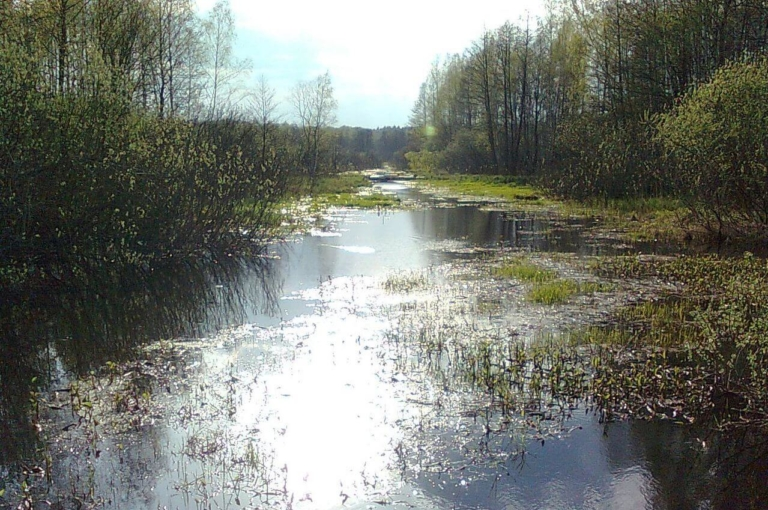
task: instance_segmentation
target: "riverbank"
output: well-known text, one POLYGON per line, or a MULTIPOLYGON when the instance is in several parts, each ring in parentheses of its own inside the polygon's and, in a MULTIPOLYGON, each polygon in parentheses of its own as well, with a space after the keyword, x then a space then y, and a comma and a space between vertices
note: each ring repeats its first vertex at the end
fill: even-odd
POLYGON ((641 242, 656 241, 668 243, 679 243, 696 239, 700 242, 707 242, 703 232, 693 227, 687 220, 688 212, 678 200, 663 198, 649 198, 613 199, 605 201, 596 200, 588 202, 558 199, 546 191, 531 184, 525 179, 513 177, 478 175, 442 175, 425 177, 415 181, 415 185, 445 196, 481 199, 499 203, 507 203, 510 208, 522 210, 548 210, 561 215, 593 218, 599 222, 596 228, 604 235, 613 235, 630 242, 641 242))
MULTIPOLYGON (((768 277, 766 261, 747 252, 743 257, 694 256, 666 258, 622 257, 599 257, 590 262, 593 273, 611 279, 658 280, 665 290, 649 301, 617 310, 606 324, 568 333, 581 345, 600 346, 603 350, 593 365, 596 369, 593 385, 587 393, 601 405, 608 416, 676 418, 681 421, 704 421, 717 428, 765 426, 768 395, 764 389, 764 359, 768 359, 768 345, 764 340, 768 315, 763 303, 768 302, 768 277)), ((512 179, 483 176, 429 178, 419 184, 445 190, 452 195, 497 198, 513 209, 531 204, 564 214, 593 217, 599 220, 594 228, 601 235, 615 235, 628 241, 660 240, 671 244, 689 242, 694 233, 685 226, 685 212, 679 201, 668 199, 649 199, 613 200, 602 203, 557 202, 547 198, 542 191, 512 179)), ((581 289, 575 283, 556 282, 556 274, 519 259, 499 270, 498 274, 534 284, 528 297, 543 302, 561 302, 581 289)))

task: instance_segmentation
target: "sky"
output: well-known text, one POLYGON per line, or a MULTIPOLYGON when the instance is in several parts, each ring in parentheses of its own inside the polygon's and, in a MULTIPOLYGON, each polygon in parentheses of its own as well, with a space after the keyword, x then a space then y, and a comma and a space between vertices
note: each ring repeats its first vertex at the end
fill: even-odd
MULTIPOLYGON (((229 0, 236 24, 235 56, 251 60, 253 85, 261 74, 276 91, 284 121, 292 121, 289 103, 290 91, 299 81, 309 81, 329 71, 338 103, 337 125, 365 127, 406 126, 421 85, 436 58, 462 52, 487 29, 495 29, 507 21, 516 22, 530 13, 531 19, 543 13, 543 0, 466 0, 462 1, 406 0, 229 0)), ((198 11, 203 14, 213 6, 216 0, 197 0, 198 11)))

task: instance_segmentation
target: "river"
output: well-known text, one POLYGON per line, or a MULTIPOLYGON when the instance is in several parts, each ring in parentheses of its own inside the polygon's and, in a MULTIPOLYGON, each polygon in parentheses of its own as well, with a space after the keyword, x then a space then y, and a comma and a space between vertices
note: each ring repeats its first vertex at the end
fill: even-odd
POLYGON ((308 232, 271 247, 265 260, 221 262, 132 278, 119 277, 94 289, 30 296, 24 305, 3 308, 5 358, 0 374, 3 403, 0 460, 0 507, 16 508, 21 500, 36 508, 262 508, 353 509, 714 508, 739 501, 723 491, 744 489, 726 472, 749 463, 751 459, 723 460, 735 448, 722 438, 670 422, 623 421, 605 422, 587 400, 531 402, 529 393, 521 393, 519 409, 505 409, 468 378, 462 341, 529 342, 605 318, 611 307, 644 295, 642 289, 624 288, 605 298, 583 298, 567 306, 534 305, 521 298, 522 286, 489 278, 483 264, 502 253, 526 253, 565 271, 557 261, 607 254, 669 251, 665 246, 631 246, 595 235, 590 223, 539 212, 506 212, 424 196, 396 183, 383 188, 421 205, 390 212, 330 211, 308 232))

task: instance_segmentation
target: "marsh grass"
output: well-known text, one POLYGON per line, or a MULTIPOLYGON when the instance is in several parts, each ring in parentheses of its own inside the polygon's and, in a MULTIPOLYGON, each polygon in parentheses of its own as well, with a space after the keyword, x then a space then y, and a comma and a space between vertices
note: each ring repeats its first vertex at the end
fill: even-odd
POLYGON ((444 189, 452 193, 463 195, 494 198, 514 202, 524 202, 539 205, 544 205, 551 202, 544 198, 543 191, 530 185, 518 179, 500 176, 474 175, 447 175, 439 177, 435 176, 419 181, 424 185, 444 189))
POLYGON ((288 496, 283 473, 275 466, 273 453, 261 446, 258 436, 231 428, 243 389, 229 366, 212 377, 203 377, 203 371, 195 368, 194 356, 186 346, 162 342, 147 346, 136 360, 125 362, 107 362, 104 367, 73 379, 66 388, 35 394, 36 422, 42 441, 35 459, 26 459, 25 463, 34 467, 34 473, 0 496, 0 506, 19 501, 26 502, 24 508, 48 507, 59 508, 99 508, 106 505, 115 488, 144 488, 143 482, 130 477, 147 469, 140 459, 145 454, 176 459, 169 466, 168 481, 177 498, 183 499, 186 507, 213 508, 261 507, 265 504, 285 504, 288 496), (147 431, 154 429, 156 420, 162 420, 178 431, 165 442, 156 441, 147 431))
POLYGON ((579 282, 569 279, 558 277, 558 271, 551 269, 545 268, 521 256, 516 256, 505 260, 502 265, 491 270, 493 276, 506 279, 514 279, 526 284, 532 284, 525 297, 528 301, 541 304, 552 305, 566 302, 575 295, 609 291, 613 289, 612 285, 600 282, 579 282))
POLYGON ((550 305, 558 304, 566 302, 574 296, 599 292, 606 292, 612 290, 611 286, 603 283, 593 282, 578 282, 568 279, 558 279, 536 284, 526 293, 526 298, 530 301, 536 303, 550 305))
POLYGON ((584 202, 566 201, 560 204, 559 208, 564 214, 569 215, 600 218, 603 223, 602 228, 622 231, 622 237, 630 241, 676 241, 684 238, 689 232, 688 223, 689 211, 680 200, 666 197, 649 197, 647 198, 632 198, 601 200, 593 200, 584 202))
POLYGON ((429 285, 429 279, 427 275, 422 272, 416 271, 410 272, 401 272, 389 274, 383 282, 382 285, 385 290, 390 293, 408 293, 426 289, 429 285))
POLYGON ((349 207, 369 209, 386 208, 393 207, 399 205, 400 201, 396 196, 382 193, 340 193, 320 196, 314 198, 319 205, 326 205, 336 207, 349 207))
POLYGON ((522 258, 514 258, 505 262, 503 265, 492 270, 493 275, 500 278, 513 278, 525 282, 543 283, 552 281, 557 278, 557 271, 546 269, 522 258))
POLYGON ((320 178, 310 190, 312 194, 321 195, 351 193, 356 191, 361 188, 370 186, 370 180, 364 175, 354 172, 344 172, 339 174, 324 176, 320 178))
POLYGON ((293 194, 298 197, 308 195, 312 196, 310 208, 316 210, 321 210, 327 207, 349 207, 371 209, 392 207, 399 205, 400 201, 396 196, 373 191, 371 187, 371 182, 366 176, 356 172, 346 172, 338 174, 323 176, 312 186, 306 182, 298 184, 293 194))
POLYGON ((605 354, 596 368, 593 391, 605 408, 622 414, 672 418, 686 422, 703 421, 717 428, 754 428, 765 431, 768 426, 768 391, 764 381, 768 368, 768 344, 765 333, 768 327, 768 262, 746 253, 743 258, 689 257, 644 260, 628 258, 604 261, 595 271, 635 278, 652 277, 667 283, 671 289, 665 298, 622 309, 616 314, 614 326, 588 331, 584 337, 594 345, 603 345, 605 354))

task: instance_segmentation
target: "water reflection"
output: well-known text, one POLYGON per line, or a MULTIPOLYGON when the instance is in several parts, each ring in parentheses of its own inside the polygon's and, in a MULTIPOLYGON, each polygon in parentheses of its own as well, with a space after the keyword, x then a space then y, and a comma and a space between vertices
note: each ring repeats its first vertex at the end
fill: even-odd
MULTIPOLYGON (((668 424, 633 422, 602 424, 581 408, 552 434, 533 439, 496 412, 479 392, 425 369, 424 362, 400 345, 388 345, 384 336, 397 327, 394 319, 423 299, 459 300, 441 288, 431 296, 397 296, 384 291, 380 281, 393 271, 421 270, 473 255, 476 248, 503 246, 529 251, 560 251, 590 254, 638 249, 594 240, 588 233, 588 223, 551 218, 544 214, 494 212, 461 205, 381 214, 339 210, 308 235, 269 248, 275 260, 168 267, 150 274, 104 275, 85 286, 41 297, 19 299, 0 308, 0 334, 4 358, 0 368, 0 480, 13 478, 6 468, 19 459, 33 459, 40 442, 29 416, 29 391, 40 386, 64 387, 71 378, 101 369, 109 361, 133 360, 139 346, 167 338, 183 346, 167 357, 134 360, 135 372, 152 364, 156 373, 163 372, 161 398, 164 407, 131 430, 78 445, 80 450, 61 447, 54 459, 54 488, 65 492, 78 483, 80 501, 91 491, 106 508, 162 507, 393 508, 712 508, 747 507, 765 501, 766 457, 762 438, 732 436, 708 438, 704 449, 693 431, 668 424), (455 395, 462 405, 449 405, 455 395)), ((511 303, 515 317, 535 322, 537 313, 555 321, 559 315, 539 309, 532 311, 522 301, 511 303)), ((102 373, 91 378, 94 392, 107 392, 102 373)), ((76 417, 69 409, 61 413, 69 424, 76 417)))
POLYGON ((0 347, 4 355, 0 368, 0 433, 4 439, 0 444, 0 463, 7 465, 18 459, 32 457, 36 448, 36 431, 28 416, 31 391, 63 385, 69 380, 103 367, 108 361, 118 363, 134 357, 137 347, 160 340, 200 336, 241 321, 247 313, 274 313, 281 284, 275 277, 270 261, 262 259, 247 261, 229 259, 214 263, 169 265, 152 272, 105 272, 90 275, 87 282, 77 286, 52 290, 47 293, 5 299, 0 308, 0 347))

